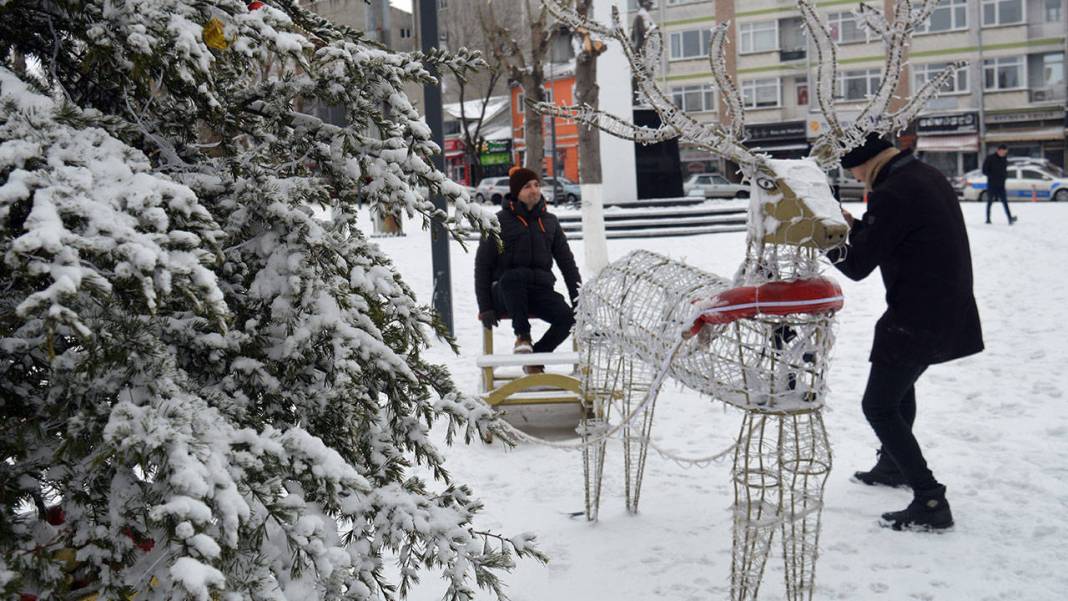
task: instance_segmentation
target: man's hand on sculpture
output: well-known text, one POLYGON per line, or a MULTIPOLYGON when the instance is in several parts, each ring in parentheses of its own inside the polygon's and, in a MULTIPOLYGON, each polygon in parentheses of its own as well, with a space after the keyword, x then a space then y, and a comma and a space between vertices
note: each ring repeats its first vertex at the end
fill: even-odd
POLYGON ((492 310, 479 313, 478 318, 486 329, 491 329, 499 324, 499 320, 494 310, 492 310))
POLYGON ((842 208, 841 210, 843 217, 846 221, 848 225, 852 228, 854 224, 854 218, 852 214, 846 209, 842 208))

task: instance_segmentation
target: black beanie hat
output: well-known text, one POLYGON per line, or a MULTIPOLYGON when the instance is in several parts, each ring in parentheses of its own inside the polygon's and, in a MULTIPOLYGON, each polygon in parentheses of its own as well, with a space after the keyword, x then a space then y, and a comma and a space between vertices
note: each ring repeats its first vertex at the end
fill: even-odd
POLYGON ((871 159, 886 149, 893 147, 891 143, 880 136, 879 134, 873 132, 868 134, 864 142, 861 146, 855 148, 844 154, 841 158, 841 163, 842 167, 847 169, 859 166, 871 159))
POLYGON ((511 194, 513 198, 518 200, 519 191, 530 181, 539 179, 539 177, 534 171, 518 166, 514 166, 509 171, 509 185, 511 194))

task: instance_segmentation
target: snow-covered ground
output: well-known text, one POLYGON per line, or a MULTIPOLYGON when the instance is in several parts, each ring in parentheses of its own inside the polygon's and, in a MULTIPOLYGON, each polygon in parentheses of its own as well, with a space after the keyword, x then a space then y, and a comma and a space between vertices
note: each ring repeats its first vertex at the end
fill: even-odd
MULTIPOLYGON (((877 274, 857 284, 827 269, 843 285, 847 304, 841 313, 826 418, 836 462, 826 487, 815 599, 978 601, 1060 601, 1068 597, 1068 380, 1064 366, 1068 302, 1068 205, 1017 203, 1012 206, 1021 221, 1009 228, 997 206, 993 225, 984 225, 981 205, 963 204, 972 247, 976 287, 987 350, 980 355, 932 368, 919 381, 916 432, 937 477, 946 484, 957 527, 942 535, 892 532, 876 525, 879 513, 903 508, 911 497, 909 491, 866 487, 850 481, 850 473, 873 463, 875 440, 861 413, 859 399, 865 383, 873 324, 884 308, 882 283, 877 274)), ((510 450, 478 444, 448 448, 446 466, 459 482, 469 483, 487 507, 476 526, 506 534, 533 531, 552 560, 547 566, 526 560, 507 578, 510 596, 517 601, 728 600, 732 495, 728 479, 729 461, 702 468, 685 468, 651 454, 637 516, 624 511, 622 457, 619 443, 611 443, 599 524, 567 516, 584 508, 581 454, 528 445, 510 450)), ((727 447, 737 434, 738 412, 671 385, 660 396, 653 436, 682 455, 699 456, 727 447)), ((458 383, 477 393, 478 373, 474 363, 482 340, 473 291, 473 255, 453 245, 452 268, 456 332, 462 355, 453 355, 443 344, 433 350, 435 359, 448 365, 458 383)), ((731 276, 742 259, 744 233, 647 240, 609 240, 611 259, 642 247, 682 259, 714 273, 731 276)), ((410 225, 407 237, 379 239, 419 297, 429 304, 432 284, 429 235, 410 225)), ((761 589, 761 599, 784 598, 781 550, 775 545, 761 589)), ((410 597, 419 601, 439 598, 443 585, 431 573, 410 597)), ((507 331, 497 337, 500 348, 511 348, 507 331)), ((581 264, 582 242, 571 244, 581 264)), ((862 205, 846 205, 858 216, 862 205)))

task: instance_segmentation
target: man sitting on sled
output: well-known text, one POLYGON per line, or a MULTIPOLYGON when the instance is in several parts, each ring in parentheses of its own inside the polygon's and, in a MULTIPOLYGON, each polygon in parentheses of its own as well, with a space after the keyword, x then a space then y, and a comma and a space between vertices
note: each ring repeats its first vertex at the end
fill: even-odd
MULTIPOLYGON (((509 175, 510 190, 498 215, 502 245, 499 250, 495 239, 486 237, 480 242, 475 259, 475 286, 480 320, 487 329, 497 325, 502 315, 510 316, 516 337, 514 348, 515 353, 551 352, 567 337, 574 322, 573 307, 577 301, 581 278, 568 242, 557 218, 547 210, 538 175, 529 169, 514 166, 509 175), (532 344, 529 318, 533 315, 549 323, 551 327, 540 340, 532 344), (571 301, 570 305, 553 287, 555 282, 552 267, 554 258, 563 275, 571 301)), ((525 373, 540 373, 544 369, 540 366, 526 366, 525 373)))

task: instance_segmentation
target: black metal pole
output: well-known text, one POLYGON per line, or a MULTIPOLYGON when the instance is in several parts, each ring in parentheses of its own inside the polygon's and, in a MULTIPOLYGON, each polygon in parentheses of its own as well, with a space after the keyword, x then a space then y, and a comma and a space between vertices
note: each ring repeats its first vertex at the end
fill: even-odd
MULTIPOLYGON (((434 221, 431 228, 432 251, 433 288, 432 299, 434 309, 446 327, 450 335, 454 335, 451 287, 451 276, 448 234, 440 221, 434 221)), ((428 84, 424 86, 424 104, 426 121, 431 130, 433 139, 440 148, 444 148, 443 137, 442 92, 440 82, 433 85, 428 84)), ((437 12, 438 0, 419 0, 419 11, 421 50, 426 54, 438 46, 438 17, 437 12)), ((436 194, 432 198, 435 208, 448 212, 448 207, 443 196, 436 194)), ((443 151, 433 158, 434 165, 441 173, 445 171, 443 151)))

